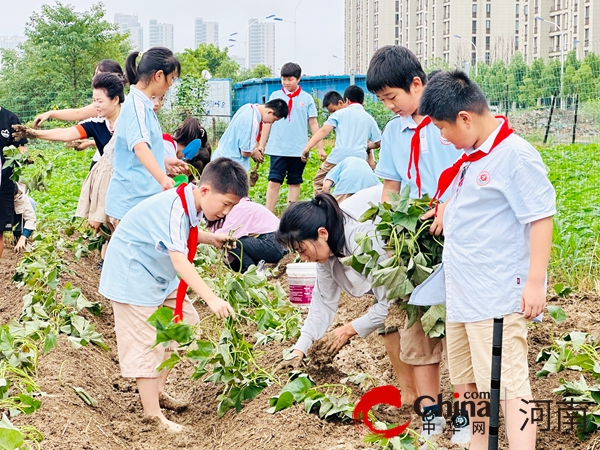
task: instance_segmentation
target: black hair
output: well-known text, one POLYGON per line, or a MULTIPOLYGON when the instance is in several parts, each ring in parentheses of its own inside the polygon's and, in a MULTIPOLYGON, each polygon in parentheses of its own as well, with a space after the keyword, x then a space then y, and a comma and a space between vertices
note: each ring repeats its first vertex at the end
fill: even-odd
POLYGON ((197 118, 189 115, 184 121, 175 131, 173 134, 173 138, 176 142, 186 146, 192 141, 200 138, 202 147, 207 144, 208 139, 206 131, 202 126, 197 118))
POLYGON ((92 83, 92 89, 102 89, 110 100, 112 100, 118 96, 120 104, 124 102, 124 81, 117 74, 106 72, 101 72, 94 76, 92 83))
POLYGON ((328 233, 327 243, 332 253, 337 257, 344 256, 343 251, 346 244, 344 226, 345 214, 340 208, 334 197, 327 193, 320 193, 313 200, 294 203, 288 207, 281 218, 279 228, 276 234, 277 240, 285 247, 298 251, 302 242, 308 240, 314 241, 318 239, 318 229, 324 227, 328 233))
POLYGON ((443 72, 435 75, 425 90, 420 100, 419 113, 423 115, 428 115, 434 119, 455 123, 459 112, 462 111, 468 111, 473 112, 478 115, 482 115, 489 110, 485 95, 479 86, 473 81, 461 69, 449 72, 443 72))
POLYGON ((94 72, 103 73, 112 73, 120 75, 124 78, 123 69, 117 61, 110 59, 105 59, 98 62, 94 68, 94 72))
POLYGON ((439 69, 435 69, 428 74, 427 75, 428 82, 436 75, 443 72, 439 69))
POLYGON ((302 71, 301 67, 297 63, 289 62, 284 64, 281 68, 280 75, 282 77, 294 77, 298 79, 300 79, 302 71))
POLYGON ((331 105, 337 105, 341 100, 343 103, 343 99, 341 95, 336 91, 329 91, 324 94, 323 101, 323 108, 326 108, 331 105))
POLYGON ((179 61, 175 56, 172 51, 164 47, 153 47, 142 53, 135 51, 129 54, 126 60, 126 77, 128 82, 133 85, 140 81, 147 83, 156 72, 162 70, 165 76, 175 72, 178 76, 181 72, 181 66, 179 61), (136 60, 141 53, 142 57, 136 66, 136 60))
POLYGON ((410 93, 410 87, 415 77, 419 77, 424 85, 427 83, 427 77, 417 57, 408 49, 404 47, 388 45, 380 48, 374 53, 369 64, 366 77, 367 89, 371 92, 376 93, 382 91, 385 87, 394 88, 400 88, 410 93))
POLYGON ((350 85, 345 89, 344 94, 344 100, 348 100, 351 102, 355 102, 363 104, 364 100, 364 90, 360 87, 356 85, 350 85))
POLYGON ((287 118, 288 114, 288 105, 284 100, 280 99, 273 99, 263 105, 272 110, 275 116, 280 119, 287 118))
POLYGON ((249 185, 248 182, 248 175, 245 169, 237 162, 225 157, 219 157, 207 164, 203 171, 199 181, 199 186, 208 185, 217 193, 222 194, 232 194, 241 198, 248 196, 249 185))

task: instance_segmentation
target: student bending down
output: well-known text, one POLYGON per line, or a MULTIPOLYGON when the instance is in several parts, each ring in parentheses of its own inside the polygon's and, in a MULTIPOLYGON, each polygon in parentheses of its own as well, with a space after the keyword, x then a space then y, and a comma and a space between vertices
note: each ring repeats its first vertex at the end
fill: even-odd
MULTIPOLYGON (((219 319, 235 313, 229 304, 215 295, 188 260, 188 240, 191 228, 197 227, 203 215, 208 221, 215 221, 229 213, 234 205, 248 195, 248 177, 242 166, 226 158, 219 158, 206 166, 197 187, 190 184, 155 195, 141 202, 126 213, 112 237, 106 256, 100 280, 99 292, 111 301, 114 313, 119 360, 122 376, 136 378, 143 408, 146 415, 157 417, 173 431, 180 431, 182 427, 166 418, 160 408, 160 398, 164 396, 164 385, 169 372, 165 370, 158 372, 157 367, 170 355, 163 345, 153 346, 157 332, 146 320, 161 306, 174 307, 178 283, 178 275, 199 295, 219 319)), ((197 241, 221 247, 229 236, 199 231, 197 241)), ((193 324, 199 322, 198 314, 187 297, 183 309, 184 321, 193 324)))
POLYGON ((233 230, 233 235, 237 240, 236 248, 229 251, 229 266, 234 270, 244 272, 253 264, 257 265, 259 261, 263 260, 268 263, 278 263, 287 252, 276 240, 275 233, 279 227, 279 219, 264 206, 254 202, 247 198, 243 198, 231 211, 225 218, 222 227, 214 229, 216 234, 228 234, 233 230))
POLYGON ((362 158, 351 156, 345 159, 326 174, 323 186, 323 192, 330 193, 330 189, 334 187, 334 198, 340 203, 357 192, 381 184, 378 178, 373 172, 368 162, 362 158))

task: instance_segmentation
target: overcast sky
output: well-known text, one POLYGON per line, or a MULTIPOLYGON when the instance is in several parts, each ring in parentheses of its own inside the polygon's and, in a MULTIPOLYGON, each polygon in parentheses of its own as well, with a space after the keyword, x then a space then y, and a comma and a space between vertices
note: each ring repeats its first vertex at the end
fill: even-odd
MULTIPOLYGON (((247 28, 249 19, 264 17, 273 14, 285 20, 294 21, 294 10, 298 4, 296 20, 297 61, 302 67, 305 74, 315 75, 333 73, 340 73, 344 72, 343 51, 344 18, 343 13, 344 0, 299 0, 257 0, 104 0, 108 21, 113 22, 115 13, 138 14, 138 19, 144 30, 145 47, 148 42, 148 23, 150 19, 157 19, 159 23, 174 23, 175 52, 194 46, 194 19, 201 16, 205 21, 215 21, 219 23, 219 38, 236 32, 242 35, 247 28)), ((42 4, 55 5, 55 1, 45 0, 24 0, 23 3, 16 1, 4 2, 0 19, 0 36, 24 35, 24 27, 32 12, 38 10, 42 4)), ((294 23, 276 22, 276 69, 286 62, 294 59, 294 23)), ((79 12, 98 2, 91 0, 63 0, 64 4, 74 4, 79 12)), ((230 54, 245 57, 245 44, 239 43, 229 49, 230 54)), ((220 42, 226 43, 227 37, 220 42)), ((247 40, 240 37, 241 42, 247 40)))

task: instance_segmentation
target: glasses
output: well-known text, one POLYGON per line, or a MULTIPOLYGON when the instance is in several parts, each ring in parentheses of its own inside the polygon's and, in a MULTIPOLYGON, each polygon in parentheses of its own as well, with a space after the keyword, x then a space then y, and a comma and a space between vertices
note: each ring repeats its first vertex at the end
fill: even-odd
POLYGON ((152 96, 151 98, 152 102, 156 105, 162 105, 162 104, 164 101, 164 95, 159 97, 155 96, 152 96))
POLYGON ((177 76, 173 76, 170 80, 170 82, 167 76, 167 80, 169 84, 169 86, 171 86, 179 80, 179 77, 177 76))

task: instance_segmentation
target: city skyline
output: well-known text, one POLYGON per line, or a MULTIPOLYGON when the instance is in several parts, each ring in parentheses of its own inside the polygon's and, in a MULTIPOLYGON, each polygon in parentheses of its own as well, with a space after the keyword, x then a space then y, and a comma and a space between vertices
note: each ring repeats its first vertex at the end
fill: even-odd
MULTIPOLYGON (((275 22, 276 47, 274 72, 277 72, 283 63, 294 60, 302 66, 305 74, 315 75, 332 73, 339 74, 344 72, 344 19, 343 10, 344 0, 333 0, 329 2, 319 2, 315 0, 307 0, 282 2, 274 0, 261 0, 251 3, 239 0, 225 0, 217 4, 205 1, 190 3, 183 0, 170 0, 168 9, 164 7, 164 2, 148 2, 140 0, 130 0, 126 5, 118 0, 104 0, 107 21, 113 23, 115 14, 136 15, 144 33, 144 49, 147 49, 149 38, 149 22, 153 19, 160 23, 174 24, 174 52, 181 52, 187 48, 194 48, 195 40, 195 19, 202 18, 208 22, 217 22, 219 26, 219 47, 224 48, 233 45, 228 51, 231 56, 241 60, 246 58, 246 39, 244 35, 249 19, 258 17, 261 21, 271 15, 284 20, 275 22), (238 33, 236 42, 228 42, 229 36, 234 33, 238 33), (296 24, 292 23, 297 5, 296 24)), ((12 4, 8 5, 0 19, 1 34, 7 36, 23 36, 25 25, 33 11, 39 11, 42 4, 56 5, 49 0, 29 0, 26 8, 12 4)), ((75 6, 77 11, 82 11, 99 2, 91 0, 78 0, 75 6)))

